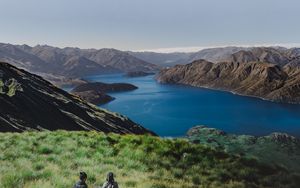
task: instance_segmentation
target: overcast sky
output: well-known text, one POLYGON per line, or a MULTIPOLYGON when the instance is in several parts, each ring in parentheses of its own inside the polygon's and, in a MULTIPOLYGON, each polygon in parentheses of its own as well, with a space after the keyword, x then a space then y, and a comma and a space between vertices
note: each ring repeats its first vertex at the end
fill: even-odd
POLYGON ((295 0, 0 0, 0 42, 19 44, 25 43, 30 45, 45 44, 62 47, 71 46, 85 48, 101 48, 106 47, 127 50, 161 49, 192 49, 200 47, 235 45, 273 44, 296 45, 300 44, 300 0, 295 0))

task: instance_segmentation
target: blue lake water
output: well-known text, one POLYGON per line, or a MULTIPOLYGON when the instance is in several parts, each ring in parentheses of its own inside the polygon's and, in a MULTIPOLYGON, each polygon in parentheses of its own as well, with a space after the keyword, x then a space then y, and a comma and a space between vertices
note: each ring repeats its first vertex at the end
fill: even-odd
POLYGON ((109 94, 117 99, 107 104, 100 106, 102 107, 122 114, 127 116, 134 121, 155 132, 161 136, 184 136, 188 129, 196 125, 205 125, 223 130, 230 133, 242 134, 261 135, 266 135, 272 132, 285 132, 296 136, 300 136, 300 105, 284 104, 275 103, 255 98, 236 95, 226 92, 200 88, 178 85, 170 85, 160 84, 155 81, 153 75, 144 77, 131 78, 127 78, 120 74, 116 75, 106 75, 86 77, 85 79, 92 81, 99 81, 109 83, 124 82, 134 84, 140 88, 131 92, 111 93, 109 94))

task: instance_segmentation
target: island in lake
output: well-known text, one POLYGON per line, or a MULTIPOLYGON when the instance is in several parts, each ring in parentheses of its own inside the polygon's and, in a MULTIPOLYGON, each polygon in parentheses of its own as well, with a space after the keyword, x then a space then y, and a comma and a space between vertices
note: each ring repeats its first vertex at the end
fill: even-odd
POLYGON ((105 93, 117 92, 130 91, 137 89, 137 87, 131 84, 123 83, 113 83, 111 84, 99 82, 94 82, 92 83, 88 83, 82 84, 78 86, 71 90, 71 93, 78 96, 83 99, 93 104, 98 105, 104 104, 111 101, 115 99, 115 98, 105 93))

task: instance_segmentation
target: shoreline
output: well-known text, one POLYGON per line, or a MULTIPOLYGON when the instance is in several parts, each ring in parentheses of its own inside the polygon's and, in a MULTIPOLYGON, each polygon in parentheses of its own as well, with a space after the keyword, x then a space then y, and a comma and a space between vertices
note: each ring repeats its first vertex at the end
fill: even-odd
POLYGON ((249 95, 243 94, 236 92, 224 89, 210 87, 204 86, 197 86, 188 84, 180 83, 163 83, 157 79, 155 78, 153 79, 155 79, 157 83, 161 84, 172 85, 178 85, 187 86, 195 88, 199 88, 211 90, 215 91, 219 91, 233 94, 234 95, 245 97, 254 98, 254 99, 258 99, 269 102, 280 104, 285 105, 283 104, 294 105, 300 105, 300 102, 290 102, 278 101, 270 99, 268 99, 261 97, 253 95, 249 95))

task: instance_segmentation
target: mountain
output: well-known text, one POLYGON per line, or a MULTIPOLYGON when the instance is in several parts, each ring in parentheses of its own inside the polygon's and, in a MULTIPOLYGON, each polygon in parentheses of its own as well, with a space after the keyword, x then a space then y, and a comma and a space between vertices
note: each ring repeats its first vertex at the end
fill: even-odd
POLYGON ((98 50, 94 49, 65 48, 59 48, 46 45, 39 45, 32 47, 25 45, 0 44, 0 60, 10 63, 16 66, 41 75, 48 74, 76 78, 96 74, 124 73, 132 71, 155 71, 160 70, 158 66, 137 58, 129 54, 129 53, 113 49, 102 49, 98 50))
MULTIPOLYGON (((64 64, 63 62, 62 69, 63 70, 57 70, 58 73, 67 77, 75 77, 73 78, 81 77, 82 75, 86 75, 105 74, 122 72, 118 69, 114 68, 110 66, 104 66, 97 63, 86 58, 87 57, 77 56, 73 56, 69 58, 68 58, 64 64)), ((62 67, 60 66, 59 66, 60 68, 62 67)))
POLYGON ((186 65, 178 65, 174 67, 162 70, 157 76, 157 80, 162 83, 180 84, 184 84, 199 87, 204 87, 229 91, 242 95, 253 96, 279 102, 300 103, 300 69, 287 66, 282 67, 278 65, 270 63, 256 62, 241 63, 239 62, 228 62, 212 63, 202 59, 186 65))
POLYGON ((187 61, 187 63, 190 63, 196 60, 203 59, 213 62, 219 62, 223 61, 228 58, 233 54, 242 50, 246 50, 249 48, 237 47, 223 47, 221 48, 212 48, 204 49, 198 52, 192 53, 187 61))
POLYGON ((155 64, 160 66, 165 67, 173 66, 179 64, 186 64, 199 59, 204 59, 213 62, 218 62, 228 58, 233 54, 241 50, 245 50, 248 48, 238 47, 225 47, 221 48, 209 48, 201 50, 197 52, 192 52, 186 53, 180 52, 168 53, 146 52, 128 52, 132 55, 138 58, 155 64))
POLYGON ((144 134, 146 133, 153 134, 152 132, 138 125, 127 118, 118 114, 110 112, 106 110, 98 108, 54 86, 40 77, 6 63, 0 63, 0 132, 19 132, 29 130, 56 130, 60 129, 69 130, 92 130, 106 132, 112 132, 122 134, 128 133, 139 134, 144 134))
POLYGON ((205 145, 216 149, 225 151, 231 154, 237 154, 241 156, 248 157, 256 158, 261 161, 268 164, 277 164, 283 166, 288 169, 296 172, 300 172, 300 164, 297 162, 300 161, 300 141, 299 139, 284 133, 273 133, 266 136, 256 137, 248 135, 239 135, 229 134, 223 131, 217 129, 211 128, 204 126, 197 126, 190 129, 187 134, 187 138, 194 143, 205 145))
POLYGON ((160 70, 158 66, 147 62, 137 58, 133 56, 128 53, 113 49, 99 49, 101 50, 86 51, 84 52, 84 56, 91 60, 96 62, 99 64, 106 66, 110 66, 120 70, 121 72, 140 71, 155 71, 160 70))
POLYGON ((147 52, 127 52, 130 54, 136 57, 145 61, 150 62, 157 65, 164 67, 172 66, 178 64, 185 64, 189 61, 190 55, 193 53, 165 53, 147 52))
POLYGON ((6 44, 0 43, 0 61, 7 62, 11 63, 12 65, 25 69, 34 71, 38 71, 44 66, 46 66, 46 63, 44 61, 32 54, 28 53, 25 51, 21 49, 16 46, 10 44, 6 44))
POLYGON ((292 66, 300 66, 300 48, 292 48, 288 49, 283 47, 223 47, 221 48, 210 48, 201 50, 197 52, 185 53, 165 53, 143 52, 131 52, 131 54, 139 58, 156 64, 164 67, 173 66, 177 64, 187 64, 192 62, 196 60, 203 59, 214 63, 223 62, 238 62, 243 63, 257 61, 270 63, 275 64, 282 66, 289 64, 292 66))

